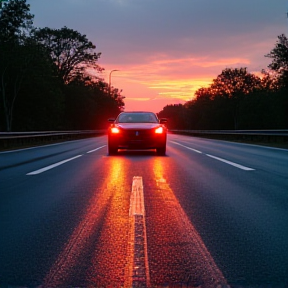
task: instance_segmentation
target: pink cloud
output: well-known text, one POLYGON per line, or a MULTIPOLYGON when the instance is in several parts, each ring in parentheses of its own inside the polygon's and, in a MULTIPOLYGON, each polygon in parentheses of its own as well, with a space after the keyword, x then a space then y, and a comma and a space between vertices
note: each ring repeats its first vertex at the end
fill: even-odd
POLYGON ((112 86, 123 89, 123 95, 126 97, 125 102, 127 107, 145 105, 151 108, 151 101, 153 101, 153 107, 160 111, 163 107, 169 103, 183 103, 193 99, 195 91, 202 87, 206 87, 211 84, 213 78, 217 76, 217 70, 220 74, 222 68, 235 65, 249 64, 249 60, 240 58, 222 58, 217 60, 207 57, 169 58, 167 54, 162 53, 146 58, 144 54, 138 59, 144 59, 146 63, 120 65, 115 67, 107 66, 104 75, 108 81, 109 72, 115 69, 120 70, 113 73, 111 79, 112 86), (207 68, 214 69, 209 72, 207 74, 207 68))

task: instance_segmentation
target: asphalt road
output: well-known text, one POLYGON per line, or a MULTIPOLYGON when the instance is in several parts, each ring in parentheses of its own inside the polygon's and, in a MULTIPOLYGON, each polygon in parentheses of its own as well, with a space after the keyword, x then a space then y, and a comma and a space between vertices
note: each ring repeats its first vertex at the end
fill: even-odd
POLYGON ((279 149, 175 135, 168 135, 167 156, 157 156, 155 151, 121 151, 115 156, 107 156, 106 136, 10 152, 0 153, 0 287, 173 287, 281 287, 288 287, 288 150, 279 149))

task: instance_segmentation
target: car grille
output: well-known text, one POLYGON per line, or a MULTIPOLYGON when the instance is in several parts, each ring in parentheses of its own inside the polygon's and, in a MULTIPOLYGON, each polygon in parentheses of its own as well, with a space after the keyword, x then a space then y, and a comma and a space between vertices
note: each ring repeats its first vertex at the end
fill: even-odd
POLYGON ((154 130, 150 129, 136 130, 136 129, 131 130, 133 129, 129 130, 124 130, 123 133, 123 137, 128 138, 126 139, 137 140, 143 140, 151 138, 153 136, 155 136, 154 130))

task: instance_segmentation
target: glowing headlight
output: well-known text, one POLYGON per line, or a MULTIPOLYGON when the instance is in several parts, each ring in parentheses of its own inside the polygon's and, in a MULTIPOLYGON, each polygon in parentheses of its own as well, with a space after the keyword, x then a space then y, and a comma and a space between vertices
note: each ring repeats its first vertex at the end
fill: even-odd
POLYGON ((156 129, 155 132, 157 134, 162 134, 164 130, 163 127, 160 127, 156 129))
POLYGON ((117 134, 121 131, 116 127, 112 127, 114 128, 111 128, 111 133, 116 134, 117 134))

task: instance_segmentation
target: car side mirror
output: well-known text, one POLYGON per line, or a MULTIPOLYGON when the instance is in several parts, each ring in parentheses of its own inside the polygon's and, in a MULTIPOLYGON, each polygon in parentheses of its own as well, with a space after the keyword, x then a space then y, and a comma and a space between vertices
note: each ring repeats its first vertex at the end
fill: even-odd
POLYGON ((109 117, 108 122, 113 123, 115 122, 115 118, 110 118, 109 117))
POLYGON ((160 121, 161 124, 166 123, 167 123, 168 119, 167 121, 167 118, 161 118, 160 121))

